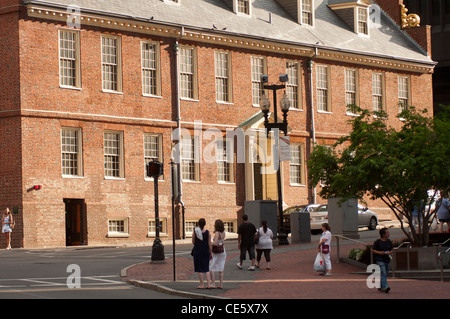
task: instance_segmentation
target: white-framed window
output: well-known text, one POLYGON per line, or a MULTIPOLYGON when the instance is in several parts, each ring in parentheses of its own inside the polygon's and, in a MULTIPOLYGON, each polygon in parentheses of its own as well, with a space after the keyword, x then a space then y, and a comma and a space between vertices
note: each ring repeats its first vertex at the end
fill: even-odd
POLYGON ((409 78, 408 76, 399 76, 398 79, 398 95, 399 113, 406 109, 409 106, 410 102, 409 103, 410 97, 410 91, 409 87, 410 83, 409 78))
POLYGON ((105 177, 116 178, 124 178, 124 163, 123 140, 123 132, 109 131, 104 131, 104 163, 105 177))
POLYGON ((224 220, 223 222, 224 224, 224 228, 225 232, 230 233, 235 233, 237 232, 236 221, 228 221, 224 220))
POLYGON ((80 56, 80 38, 79 31, 60 29, 59 32, 59 70, 60 86, 70 88, 81 88, 81 79, 80 56))
POLYGON ((314 5, 313 0, 301 0, 300 21, 301 24, 313 26, 314 16, 314 5))
POLYGON ((185 137, 181 139, 181 176, 183 181, 200 181, 199 170, 199 152, 197 144, 198 144, 198 138, 194 137, 190 138, 185 137))
POLYGON ((122 78, 121 71, 122 73, 121 56, 121 41, 119 37, 106 35, 101 35, 101 45, 102 71, 102 87, 103 91, 110 92, 122 92, 122 78))
POLYGON ((128 218, 116 218, 112 219, 108 219, 108 237, 125 237, 129 236, 129 223, 128 218))
POLYGON ((317 101, 318 111, 327 112, 331 112, 330 98, 329 89, 329 66, 318 65, 316 69, 317 71, 317 101))
POLYGON ((368 35, 369 30, 368 29, 368 9, 366 8, 356 7, 357 28, 357 33, 361 34, 368 35))
POLYGON ((291 149, 290 172, 290 185, 305 185, 304 167, 304 145, 297 143, 291 143, 291 149))
MULTIPOLYGON (((148 221, 148 236, 150 237, 154 237, 156 234, 156 219, 154 218, 150 218, 148 221)), ((160 235, 167 235, 167 218, 161 218, 160 216, 159 221, 159 229, 160 235)))
POLYGON ((195 48, 182 46, 179 51, 180 65, 180 94, 182 98, 193 99, 197 99, 197 72, 195 48))
POLYGON ((301 100, 301 94, 300 63, 296 62, 288 61, 286 64, 286 72, 288 75, 288 81, 286 84, 286 93, 291 104, 291 108, 298 109, 302 109, 301 100))
POLYGON ((82 132, 81 128, 64 127, 61 131, 61 150, 62 176, 83 176, 82 163, 83 165, 82 154, 82 132))
POLYGON ((195 227, 199 226, 198 225, 198 220, 186 220, 185 223, 185 231, 186 235, 192 235, 194 233, 195 227))
POLYGON ((250 0, 234 0, 234 12, 241 14, 250 15, 250 0))
POLYGON ((252 90, 252 102, 253 106, 260 106, 260 98, 264 90, 263 91, 261 76, 265 74, 266 68, 266 61, 264 57, 252 56, 251 59, 251 68, 252 90))
MULTIPOLYGON (((163 162, 162 149, 162 136, 161 134, 149 133, 145 133, 144 136, 144 172, 147 164, 155 159, 162 163, 163 162)), ((164 177, 160 177, 161 180, 164 177)))
POLYGON ((155 42, 151 42, 143 41, 141 44, 141 58, 142 80, 142 85, 143 95, 154 96, 161 96, 160 74, 160 70, 159 65, 160 65, 159 44, 155 42))
MULTIPOLYGON (((346 106, 351 105, 358 105, 358 74, 357 70, 353 69, 345 69, 345 100, 346 106)), ((347 108, 347 113, 353 114, 351 113, 353 113, 351 109, 347 108)))
POLYGON ((217 140, 217 157, 218 179, 219 182, 226 182, 230 183, 234 182, 234 162, 232 157, 230 155, 232 154, 227 154, 227 151, 230 144, 228 143, 226 138, 221 140, 217 140))
POLYGON ((376 111, 381 111, 385 109, 384 104, 384 77, 383 73, 373 73, 372 76, 372 102, 373 110, 376 111))
POLYGON ((221 102, 232 102, 231 95, 231 61, 229 52, 221 51, 215 51, 215 79, 216 97, 216 101, 221 102))

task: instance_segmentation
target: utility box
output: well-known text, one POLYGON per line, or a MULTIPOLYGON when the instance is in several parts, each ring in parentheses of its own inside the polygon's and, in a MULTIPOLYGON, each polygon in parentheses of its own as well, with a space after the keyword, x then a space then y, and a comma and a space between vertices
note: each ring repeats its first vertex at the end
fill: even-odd
POLYGON ((340 198, 328 198, 328 223, 331 229, 331 233, 334 235, 341 235, 350 238, 355 239, 359 239, 358 228, 358 203, 357 199, 351 199, 343 202, 339 205, 340 198))
POLYGON ((311 241, 310 212, 294 212, 290 214, 291 235, 291 239, 292 243, 310 243, 311 241))
POLYGON ((244 213, 248 215, 248 221, 254 224, 257 229, 261 226, 261 222, 266 219, 268 228, 270 228, 274 235, 275 240, 277 236, 278 222, 278 208, 277 201, 267 200, 254 200, 252 201, 245 201, 244 206, 244 213))

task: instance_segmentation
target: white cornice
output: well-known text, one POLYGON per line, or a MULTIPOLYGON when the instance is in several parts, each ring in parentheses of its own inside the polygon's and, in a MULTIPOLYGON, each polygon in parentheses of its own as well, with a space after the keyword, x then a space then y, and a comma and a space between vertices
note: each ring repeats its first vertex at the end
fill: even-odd
MULTIPOLYGON (((344 62, 371 67, 390 69, 419 73, 433 73, 435 64, 418 61, 409 61, 405 59, 398 59, 391 57, 371 55, 364 52, 350 52, 327 47, 317 47, 317 55, 315 55, 315 46, 306 44, 283 42, 260 38, 254 38, 244 35, 204 30, 161 23, 152 20, 144 21, 140 20, 86 13, 81 12, 80 17, 81 26, 91 26, 120 31, 133 32, 181 39, 185 41, 194 41, 251 50, 255 50, 310 58, 314 57, 324 60, 344 62)), ((59 9, 30 5, 26 5, 28 16, 36 18, 53 20, 64 23, 70 18, 71 13, 59 9)))

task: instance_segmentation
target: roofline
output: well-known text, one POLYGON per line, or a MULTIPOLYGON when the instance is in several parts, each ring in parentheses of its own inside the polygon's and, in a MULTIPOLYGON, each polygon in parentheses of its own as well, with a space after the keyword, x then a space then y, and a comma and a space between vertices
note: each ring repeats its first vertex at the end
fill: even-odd
MULTIPOLYGON (((98 10, 80 8, 82 13, 83 25, 98 25, 105 28, 122 30, 132 28, 131 32, 162 35, 168 37, 177 38, 181 36, 183 40, 189 40, 201 42, 214 43, 221 45, 236 47, 244 47, 256 50, 281 53, 328 60, 347 62, 381 67, 391 69, 397 69, 422 73, 431 73, 438 62, 404 58, 396 56, 378 54, 364 51, 343 49, 316 44, 288 41, 220 30, 203 28, 194 26, 151 19, 122 14, 116 14, 98 10), (109 21, 104 25, 93 16, 88 15, 98 15, 115 19, 135 21, 142 25, 137 26, 118 26, 116 21, 112 26, 109 21), (168 28, 172 28, 171 33, 166 30, 157 30, 157 26, 168 28), (399 65, 404 62, 407 65, 399 65), (142 24, 147 25, 144 29, 142 24), (345 54, 350 56, 341 56, 345 54)), ((61 5, 40 0, 22 0, 30 16, 66 22, 71 13, 67 12, 67 6, 61 5), (33 6, 42 6, 46 8, 56 10, 55 12, 37 13, 41 8, 33 6)))

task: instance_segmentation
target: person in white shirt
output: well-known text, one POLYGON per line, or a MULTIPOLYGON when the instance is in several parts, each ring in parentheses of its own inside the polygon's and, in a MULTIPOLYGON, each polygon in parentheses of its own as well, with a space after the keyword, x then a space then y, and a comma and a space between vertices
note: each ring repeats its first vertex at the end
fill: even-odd
POLYGON ((319 244, 318 248, 319 252, 322 252, 322 254, 324 261, 325 267, 325 271, 324 275, 329 276, 331 275, 331 269, 332 269, 330 256, 330 252, 331 242, 332 236, 330 231, 330 227, 328 223, 323 223, 322 226, 322 235, 319 244))
POLYGON ((272 230, 267 227, 267 221, 263 220, 261 226, 257 231, 257 233, 259 240, 255 247, 257 254, 256 262, 255 266, 259 269, 259 265, 263 252, 267 263, 266 269, 270 271, 270 264, 271 260, 270 257, 270 253, 273 248, 272 240, 273 238, 273 234, 272 230))

